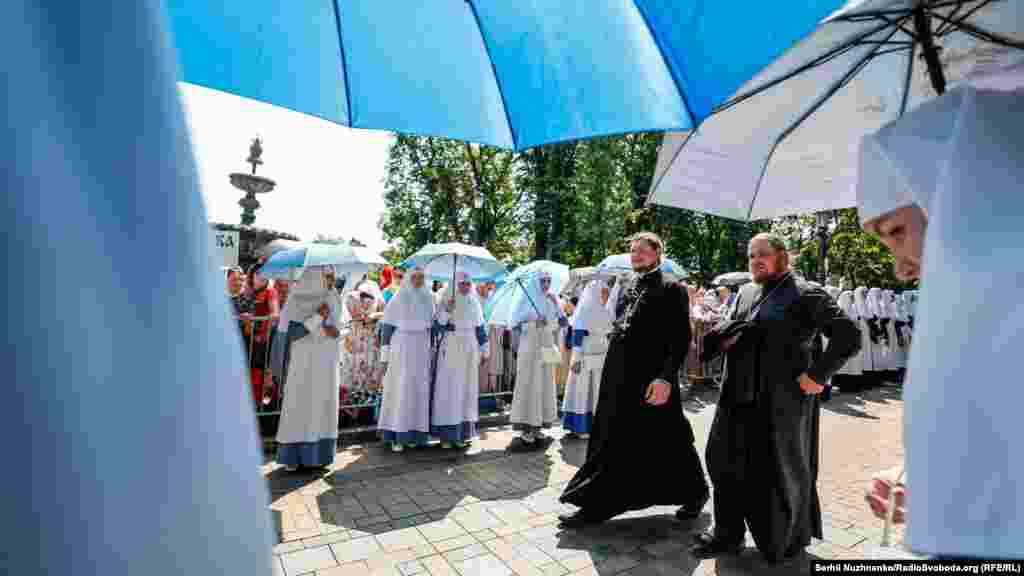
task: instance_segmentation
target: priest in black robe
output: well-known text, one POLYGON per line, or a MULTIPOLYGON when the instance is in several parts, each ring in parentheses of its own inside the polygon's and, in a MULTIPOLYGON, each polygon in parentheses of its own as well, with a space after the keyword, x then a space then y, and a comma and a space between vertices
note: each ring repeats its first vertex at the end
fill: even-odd
POLYGON ((726 372, 705 455, 714 490, 714 530, 699 535, 691 552, 702 559, 740 552, 748 526, 757 547, 768 561, 778 561, 800 554, 813 537, 822 538, 821 512, 817 490, 820 395, 830 377, 860 350, 860 331, 822 288, 816 288, 791 273, 784 241, 772 234, 758 234, 749 244, 750 269, 754 282, 743 287, 730 314, 704 338, 705 354, 713 356, 726 351, 726 372), (822 335, 828 338, 828 345, 817 358, 813 355, 814 341, 822 335))
POLYGON ((693 431, 682 410, 678 374, 690 344, 689 303, 686 287, 660 270, 663 244, 655 234, 641 233, 631 240, 631 258, 634 271, 625 280, 616 303, 616 313, 602 374, 593 426, 587 448, 586 461, 565 489, 559 501, 580 507, 576 513, 560 517, 562 527, 569 528, 603 522, 625 512, 660 505, 680 505, 679 517, 696 518, 710 496, 698 453, 695 448, 693 431))

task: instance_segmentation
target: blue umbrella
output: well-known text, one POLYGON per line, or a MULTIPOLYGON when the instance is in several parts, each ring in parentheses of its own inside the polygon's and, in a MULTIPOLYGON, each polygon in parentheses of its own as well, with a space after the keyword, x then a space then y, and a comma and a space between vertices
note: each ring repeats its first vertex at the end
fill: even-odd
POLYGON ((675 2, 667 0, 532 0, 516 1, 434 0, 397 3, 379 0, 284 2, 280 0, 168 0, 167 5, 184 81, 277 105, 348 126, 445 137, 519 150, 561 141, 632 132, 691 129, 765 66, 814 29, 818 21, 840 7, 845 0, 792 0, 788 2, 675 2))
MULTIPOLYGON (((617 254, 606 257, 596 268, 594 273, 599 275, 603 274, 614 275, 633 271, 629 254, 617 254)), ((671 274, 679 278, 684 278, 688 275, 684 269, 672 260, 664 257, 660 268, 663 272, 671 274)))
POLYGON ((550 274, 552 281, 549 293, 557 294, 569 280, 570 270, 568 266, 545 260, 531 262, 518 268, 504 278, 504 283, 494 294, 490 299, 485 309, 485 318, 488 323, 509 326, 513 320, 512 314, 522 306, 529 305, 539 312, 539 308, 542 303, 537 301, 535 295, 531 295, 528 287, 530 282, 543 272, 550 274))
POLYGON ((337 275, 365 272, 376 266, 382 266, 387 263, 381 256, 366 248, 342 244, 308 243, 294 248, 275 252, 261 268, 261 274, 269 278, 282 278, 297 279, 304 268, 312 266, 334 266, 337 275))
POLYGON ((492 279, 506 271, 505 266, 492 255, 486 248, 458 243, 443 243, 439 244, 428 244, 404 261, 401 266, 406 269, 420 267, 424 269, 424 274, 432 279, 454 282, 454 276, 457 271, 465 272, 476 282, 492 279))

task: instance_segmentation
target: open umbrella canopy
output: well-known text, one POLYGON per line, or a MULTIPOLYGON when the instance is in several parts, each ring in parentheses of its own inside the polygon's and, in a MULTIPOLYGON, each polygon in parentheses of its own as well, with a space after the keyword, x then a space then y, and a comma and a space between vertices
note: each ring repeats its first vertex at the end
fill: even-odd
POLYGON ((338 275, 358 273, 363 273, 375 267, 384 266, 387 262, 379 255, 366 248, 353 246, 346 244, 309 243, 293 248, 279 251, 273 254, 261 268, 262 274, 269 278, 288 278, 296 281, 304 268, 314 266, 333 266, 338 275))
POLYGON ((476 282, 491 280, 506 272, 506 267, 491 254, 486 248, 459 243, 441 243, 426 245, 402 263, 403 268, 422 267, 425 275, 434 280, 451 281, 457 272, 465 272, 476 282))
POLYGON ((737 271, 722 274, 714 278, 712 285, 717 286, 724 286, 733 287, 742 285, 752 281, 752 276, 749 272, 743 271, 737 271))
POLYGON ((654 204, 672 206, 740 220, 756 220, 856 206, 857 151, 861 138, 932 98, 946 87, 967 82, 979 87, 1009 89, 1024 85, 1024 2, 979 0, 858 0, 822 22, 818 29, 747 83, 693 132, 667 135, 660 151, 649 199, 654 204))
POLYGON ((569 266, 545 260, 538 260, 520 267, 507 275, 504 279, 504 283, 489 300, 485 310, 485 317, 490 324, 509 326, 513 320, 512 315, 524 306, 538 307, 542 304, 538 299, 538 295, 531 293, 530 284, 542 271, 550 274, 552 282, 550 288, 550 294, 558 294, 569 281, 570 271, 569 266))
MULTIPOLYGON (((594 271, 599 274, 615 275, 633 271, 629 254, 615 254, 607 257, 599 263, 594 271)), ((671 274, 681 279, 687 277, 687 272, 680 266, 672 260, 668 258, 662 258, 662 263, 660 267, 663 272, 671 274)))
POLYGON ((347 126, 451 138, 517 150, 563 141, 630 132, 690 129, 746 81, 813 29, 818 21, 842 5, 842 0, 791 0, 785 3, 745 2, 739 12, 733 2, 673 2, 665 0, 528 0, 512 1, 438 0, 396 3, 378 0, 287 2, 279 0, 167 0, 183 81, 282 106, 347 126))

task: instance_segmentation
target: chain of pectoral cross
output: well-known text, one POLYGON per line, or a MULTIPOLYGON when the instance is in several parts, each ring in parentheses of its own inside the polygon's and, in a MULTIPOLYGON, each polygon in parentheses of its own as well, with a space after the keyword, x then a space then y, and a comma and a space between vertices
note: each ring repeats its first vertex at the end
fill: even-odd
POLYGON ((647 290, 647 286, 640 286, 639 277, 637 277, 633 284, 629 289, 627 293, 627 306, 624 311, 622 321, 620 324, 622 332, 626 332, 631 324, 632 316, 634 315, 639 304, 642 300, 647 290))

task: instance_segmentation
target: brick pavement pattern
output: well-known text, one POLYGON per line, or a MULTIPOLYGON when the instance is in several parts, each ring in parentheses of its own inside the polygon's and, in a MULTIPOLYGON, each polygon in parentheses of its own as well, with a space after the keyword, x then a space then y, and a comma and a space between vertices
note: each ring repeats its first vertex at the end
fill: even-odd
MULTIPOLYGON (((701 518, 689 525, 675 521, 673 507, 659 507, 623 515, 602 526, 573 533, 557 528, 557 514, 573 511, 556 500, 583 460, 586 441, 561 441, 559 432, 546 451, 514 454, 505 450, 514 435, 507 426, 483 430, 479 441, 466 452, 444 451, 436 447, 394 455, 377 443, 340 448, 334 467, 322 474, 286 474, 271 461, 262 467, 272 493, 271 509, 280 541, 273 550, 274 573, 289 576, 535 576, 756 574, 760 575, 808 573, 810 559, 864 559, 881 540, 882 523, 873 517, 863 500, 863 489, 874 472, 900 463, 903 453, 901 440, 902 408, 898 388, 886 387, 861 393, 837 395, 822 411, 819 487, 824 517, 824 539, 809 546, 806 556, 781 565, 763 565, 748 536, 748 550, 734 558, 698 561, 687 552, 690 534, 712 524, 710 502, 701 518)), ((715 392, 705 389, 689 390, 684 409, 693 424, 702 456, 714 409, 715 392)), ((665 442, 666 459, 672 456, 670 439, 650 439, 665 442)), ((902 541, 902 530, 895 531, 894 541, 902 541)))

